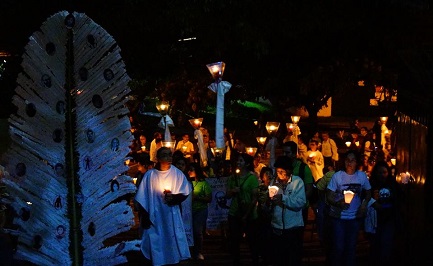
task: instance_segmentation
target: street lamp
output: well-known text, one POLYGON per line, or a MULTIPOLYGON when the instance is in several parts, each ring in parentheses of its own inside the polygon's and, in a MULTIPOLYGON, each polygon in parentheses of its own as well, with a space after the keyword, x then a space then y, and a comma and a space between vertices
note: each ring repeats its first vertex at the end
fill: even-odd
POLYGON ((267 132, 271 135, 277 132, 280 125, 280 123, 278 122, 267 122, 266 124, 266 128, 267 132))
POLYGON ((192 118, 194 119, 189 119, 189 122, 193 128, 197 130, 198 129, 201 127, 203 120, 203 118, 192 118))
POLYGON ((166 117, 170 106, 168 102, 164 101, 161 101, 156 104, 156 108, 163 118, 163 127, 165 130, 164 139, 166 142, 171 141, 171 136, 169 128, 167 123, 167 119, 166 117))
POLYGON ((270 138, 267 144, 266 149, 266 150, 270 152, 269 161, 269 166, 273 169, 274 169, 275 157, 275 152, 278 141, 275 135, 278 130, 280 123, 278 122, 267 122, 265 127, 268 132, 270 136, 270 138))
POLYGON ((225 69, 225 62, 217 62, 216 63, 212 63, 206 65, 214 80, 216 80, 211 84, 207 87, 215 93, 217 93, 216 121, 215 131, 216 135, 215 140, 217 149, 225 149, 224 132, 224 95, 230 90, 231 86, 230 82, 222 81, 222 77, 225 69))
POLYGON ((173 141, 165 141, 167 140, 161 142, 163 147, 166 147, 171 149, 172 153, 174 152, 175 148, 175 142, 173 141))
POLYGON ((262 158, 265 158, 265 144, 267 137, 256 137, 256 139, 259 145, 260 151, 259 149, 260 154, 261 152, 262 158))
POLYGON ((194 129, 195 129, 194 134, 194 138, 197 139, 197 144, 199 151, 200 159, 200 163, 202 167, 206 167, 208 164, 208 162, 206 150, 203 139, 203 134, 200 128, 202 124, 203 120, 203 118, 192 118, 194 119, 189 119, 189 122, 194 129))
POLYGON ((291 118, 292 122, 296 125, 299 121, 300 120, 300 116, 291 116, 291 118))
POLYGON ((257 148, 255 147, 246 147, 245 150, 246 148, 246 153, 251 156, 254 157, 257 151, 257 148))

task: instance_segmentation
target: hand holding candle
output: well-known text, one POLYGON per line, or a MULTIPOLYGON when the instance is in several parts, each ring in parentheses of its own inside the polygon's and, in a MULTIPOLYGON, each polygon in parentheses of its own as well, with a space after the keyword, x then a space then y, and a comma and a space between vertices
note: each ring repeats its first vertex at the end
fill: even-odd
POLYGON ((271 198, 278 194, 279 190, 280 189, 276 186, 269 186, 268 189, 269 193, 269 197, 271 198))
POLYGON ((166 188, 166 190, 165 188, 163 192, 164 194, 164 199, 167 204, 169 204, 172 200, 172 194, 170 189, 166 188))

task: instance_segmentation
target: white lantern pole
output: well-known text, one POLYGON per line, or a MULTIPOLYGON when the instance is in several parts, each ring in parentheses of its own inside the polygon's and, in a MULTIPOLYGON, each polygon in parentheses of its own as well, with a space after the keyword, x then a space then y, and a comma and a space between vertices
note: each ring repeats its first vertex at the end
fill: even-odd
POLYGON ((207 87, 217 94, 216 118, 216 122, 215 131, 216 135, 215 139, 216 143, 216 149, 225 149, 224 132, 224 98, 225 94, 230 90, 231 86, 230 82, 222 81, 222 77, 224 72, 225 66, 225 62, 215 62, 217 63, 208 64, 206 65, 215 80, 216 81, 207 87))

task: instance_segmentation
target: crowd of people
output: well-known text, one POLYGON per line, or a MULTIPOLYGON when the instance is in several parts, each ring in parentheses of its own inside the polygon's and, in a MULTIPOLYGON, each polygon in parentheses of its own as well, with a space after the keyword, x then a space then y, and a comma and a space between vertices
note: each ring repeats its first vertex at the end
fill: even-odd
POLYGON ((208 205, 212 200, 212 190, 206 178, 228 176, 225 197, 231 201, 228 213, 228 234, 233 265, 240 265, 240 244, 244 236, 249 246, 252 265, 301 265, 303 256, 303 238, 309 209, 313 210, 318 236, 326 256, 327 265, 356 265, 356 247, 359 233, 364 233, 370 244, 372 265, 389 265, 393 263, 396 232, 403 228, 399 211, 404 195, 396 181, 389 155, 371 129, 353 127, 347 138, 339 131, 333 139, 329 131, 286 137, 281 144, 276 140, 280 152, 271 160, 266 148, 248 155, 241 137, 233 138, 231 134, 225 134, 226 147, 222 153, 217 152, 214 139, 206 131, 203 135, 207 157, 206 164, 201 161, 196 143, 189 141, 189 134, 183 134, 174 147, 174 151, 161 145, 162 133, 156 131, 150 145, 146 142, 146 138, 143 134, 132 144, 130 156, 138 163, 135 204, 140 220, 140 234, 143 254, 152 265, 175 264, 187 259, 203 260, 203 238, 206 228, 208 205))

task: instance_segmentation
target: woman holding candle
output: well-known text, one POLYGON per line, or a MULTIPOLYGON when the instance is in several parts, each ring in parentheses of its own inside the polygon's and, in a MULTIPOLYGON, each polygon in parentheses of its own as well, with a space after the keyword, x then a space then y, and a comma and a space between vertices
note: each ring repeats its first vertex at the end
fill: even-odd
POLYGON ((329 215, 331 219, 332 229, 332 265, 356 265, 356 247, 358 235, 363 217, 365 217, 367 209, 367 204, 371 197, 371 187, 369 181, 365 172, 358 170, 358 166, 360 158, 358 152, 354 150, 350 150, 344 155, 345 169, 337 172, 333 175, 327 187, 326 194, 326 198, 330 206, 329 215))
POLYGON ((289 265, 293 266, 302 264, 303 239, 304 225, 302 211, 307 202, 303 180, 298 176, 293 175, 293 159, 286 156, 279 156, 274 165, 277 174, 276 183, 273 184, 278 187, 278 192, 271 199, 271 215, 272 213, 271 224, 272 229, 271 238, 271 247, 273 254, 274 265, 289 265))

